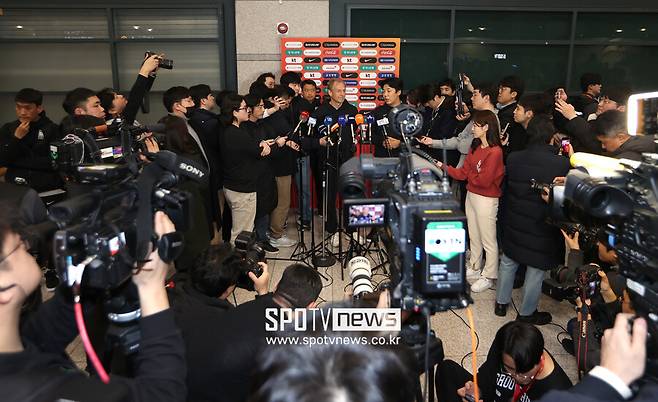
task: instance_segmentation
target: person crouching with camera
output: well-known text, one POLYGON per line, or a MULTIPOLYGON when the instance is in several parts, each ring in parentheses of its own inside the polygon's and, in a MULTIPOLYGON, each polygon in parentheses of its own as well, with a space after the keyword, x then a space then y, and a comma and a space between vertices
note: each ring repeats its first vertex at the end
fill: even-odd
POLYGON ((496 221, 499 199, 501 195, 501 186, 504 174, 503 153, 500 140, 500 131, 496 115, 488 110, 475 112, 473 119, 473 130, 474 138, 469 152, 462 167, 456 168, 437 162, 438 166, 447 172, 450 177, 458 180, 467 181, 466 213, 470 243, 470 258, 467 277, 474 279, 479 278, 471 285, 471 292, 481 292, 493 287, 498 274, 498 246, 496 232, 496 221), (481 271, 481 265, 483 249, 486 253, 486 263, 481 271))
POLYGON ((258 141, 252 136, 247 128, 240 125, 249 120, 248 108, 243 96, 235 94, 229 94, 222 100, 221 117, 226 128, 223 136, 221 145, 224 176, 224 193, 231 210, 233 224, 231 232, 230 242, 233 243, 241 231, 253 231, 257 205, 257 188, 259 173, 259 157, 270 154, 270 147, 266 141, 258 141))
POLYGON ((568 257, 568 265, 557 274, 555 279, 559 282, 565 284, 576 284, 578 295, 575 300, 577 316, 568 322, 567 329, 572 338, 562 339, 561 344, 565 350, 576 357, 579 370, 587 372, 600 363, 601 338, 605 330, 613 327, 618 313, 635 314, 626 286, 626 279, 617 271, 618 265, 617 255, 613 248, 600 235, 597 242, 598 256, 599 263, 610 266, 606 273, 598 264, 584 264, 583 255, 580 245, 578 230, 572 236, 562 230, 563 235, 570 250, 568 257))
MULTIPOLYGON (((138 290, 141 315, 139 322, 141 337, 134 379, 111 375, 107 385, 94 378, 90 378, 81 372, 66 355, 66 348, 78 335, 71 291, 60 286, 51 299, 42 304, 37 311, 26 317, 21 317, 23 302, 40 286, 41 272, 21 234, 25 228, 17 219, 20 212, 3 203, 0 207, 0 387, 3 401, 101 400, 106 401, 181 401, 186 400, 184 343, 180 332, 177 328, 169 304, 164 283, 169 266, 162 261, 157 250, 151 252, 146 263, 131 278, 138 290)), ((163 212, 156 212, 154 219, 155 232, 160 236, 176 231, 174 225, 163 212)))

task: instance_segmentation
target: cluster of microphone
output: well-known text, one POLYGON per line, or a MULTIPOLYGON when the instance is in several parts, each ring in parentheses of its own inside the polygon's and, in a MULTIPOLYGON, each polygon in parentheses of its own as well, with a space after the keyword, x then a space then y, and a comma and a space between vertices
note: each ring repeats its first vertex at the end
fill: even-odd
MULTIPOLYGON (((342 139, 340 135, 335 136, 335 134, 340 134, 340 131, 349 124, 353 145, 356 145, 360 140, 364 143, 370 143, 372 139, 372 125, 375 121, 374 115, 368 114, 366 115, 359 113, 353 116, 349 115, 339 115, 336 123, 331 116, 326 116, 320 129, 320 135, 327 136, 327 140, 330 146, 339 145, 342 139), (356 125, 357 131, 354 130, 356 125)), ((309 118, 309 134, 311 129, 311 119, 314 126, 318 122, 313 118, 309 118)))

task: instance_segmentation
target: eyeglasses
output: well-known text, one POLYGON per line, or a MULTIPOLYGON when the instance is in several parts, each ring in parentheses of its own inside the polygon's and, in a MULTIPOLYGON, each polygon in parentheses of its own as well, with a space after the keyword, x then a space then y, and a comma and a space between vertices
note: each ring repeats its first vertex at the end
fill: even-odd
POLYGON ((518 374, 515 370, 511 369, 504 364, 501 365, 501 370, 505 373, 516 379, 520 379, 521 380, 526 381, 534 379, 536 373, 531 375, 519 373, 518 374))
POLYGON ((244 111, 242 110, 246 111, 250 108, 247 107, 241 107, 236 110, 238 111, 244 111))
POLYGON ((25 241, 21 239, 17 245, 8 253, 4 256, 5 257, 0 258, 0 265, 4 262, 15 252, 22 246, 27 250, 29 249, 29 244, 25 241))

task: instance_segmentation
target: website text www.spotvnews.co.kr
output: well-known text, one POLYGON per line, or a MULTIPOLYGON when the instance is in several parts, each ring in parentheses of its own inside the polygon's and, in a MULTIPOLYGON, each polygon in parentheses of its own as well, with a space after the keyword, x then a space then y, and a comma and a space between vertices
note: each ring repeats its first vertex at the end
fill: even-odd
POLYGON ((271 345, 301 345, 311 347, 317 345, 399 345, 399 338, 398 334, 401 328, 401 314, 399 309, 357 308, 298 309, 276 308, 268 308, 265 312, 265 332, 272 332, 273 336, 266 337, 266 344, 271 345), (367 336, 363 332, 368 332, 372 334, 367 336), (332 335, 323 335, 330 332, 332 335))

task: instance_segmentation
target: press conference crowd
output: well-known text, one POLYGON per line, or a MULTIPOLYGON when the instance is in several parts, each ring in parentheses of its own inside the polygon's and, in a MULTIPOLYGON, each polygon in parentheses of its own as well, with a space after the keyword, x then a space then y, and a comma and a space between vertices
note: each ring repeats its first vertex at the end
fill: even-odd
MULTIPOLYGON (((205 184, 183 179, 178 185, 192 194, 191 223, 183 233, 186 247, 173 265, 165 263, 154 249, 132 278, 141 306, 139 351, 104 363, 112 367, 109 384, 104 384, 91 363, 81 372, 66 353, 66 347, 78 336, 70 289, 43 255, 36 259, 25 227, 48 219, 45 193, 60 189, 75 193, 75 176, 52 167, 51 145, 69 139, 75 130, 122 124, 138 126, 137 113, 158 74, 161 54, 145 58, 130 92, 76 88, 67 93, 62 106, 68 115, 58 124, 48 119, 39 90, 25 87, 15 95, 16 119, 0 127, 0 244, 0 378, 3 400, 280 401, 410 401, 416 398, 421 365, 404 346, 328 344, 315 347, 266 344, 265 309, 316 308, 323 284, 317 270, 303 263, 291 263, 271 291, 267 264, 261 262, 262 275, 246 271, 244 262, 233 250, 235 239, 243 231, 253 231, 260 246, 269 253, 296 246, 299 239, 288 237, 287 227, 323 225, 329 245, 336 248, 344 236, 337 201, 337 175, 340 165, 359 152, 371 152, 378 157, 397 157, 406 143, 389 121, 390 110, 406 103, 422 112, 425 124, 410 146, 422 148, 447 175, 467 217, 469 244, 466 275, 473 293, 495 289, 495 300, 489 311, 512 320, 499 329, 474 382, 473 376, 457 362, 446 359, 437 364, 435 382, 438 401, 472 401, 476 391, 482 401, 591 401, 656 400, 658 389, 654 383, 637 385, 645 370, 647 324, 641 317, 628 324, 634 311, 613 247, 602 232, 584 242, 579 233, 563 231, 547 221, 550 184, 563 182, 570 168, 569 157, 576 151, 634 160, 657 150, 653 136, 627 134, 625 107, 630 90, 605 86, 605 77, 589 72, 580 78, 581 93, 569 93, 558 85, 539 93, 526 93, 523 77, 462 77, 406 88, 400 76, 379 82, 382 105, 371 111, 360 111, 346 100, 346 83, 339 79, 328 80, 325 93, 295 72, 260 74, 244 95, 199 84, 191 87, 175 86, 165 91, 161 99, 168 113, 160 119, 163 133, 147 133, 139 138, 144 165, 150 163, 148 156, 166 149, 204 168, 211 179, 205 184), (551 313, 537 310, 546 273, 561 268, 571 271, 582 266, 596 266, 601 291, 588 298, 572 300, 577 308, 562 344, 574 357, 584 377, 575 387, 548 350, 538 326, 553 322, 551 313), (255 299, 235 306, 229 300, 242 276, 254 289, 255 299), (511 311, 512 289, 521 287, 522 300, 516 316, 511 311), (52 297, 42 304, 40 290, 43 276, 52 297), (354 118, 357 114, 374 116, 368 124, 354 118), (535 190, 532 181, 545 185, 535 190)), ((157 237, 177 230, 171 220, 161 211, 153 217, 157 237)), ((97 319, 103 303, 87 303, 84 318, 102 328, 97 319)), ((90 329, 91 344, 103 349, 104 334, 90 329)))

